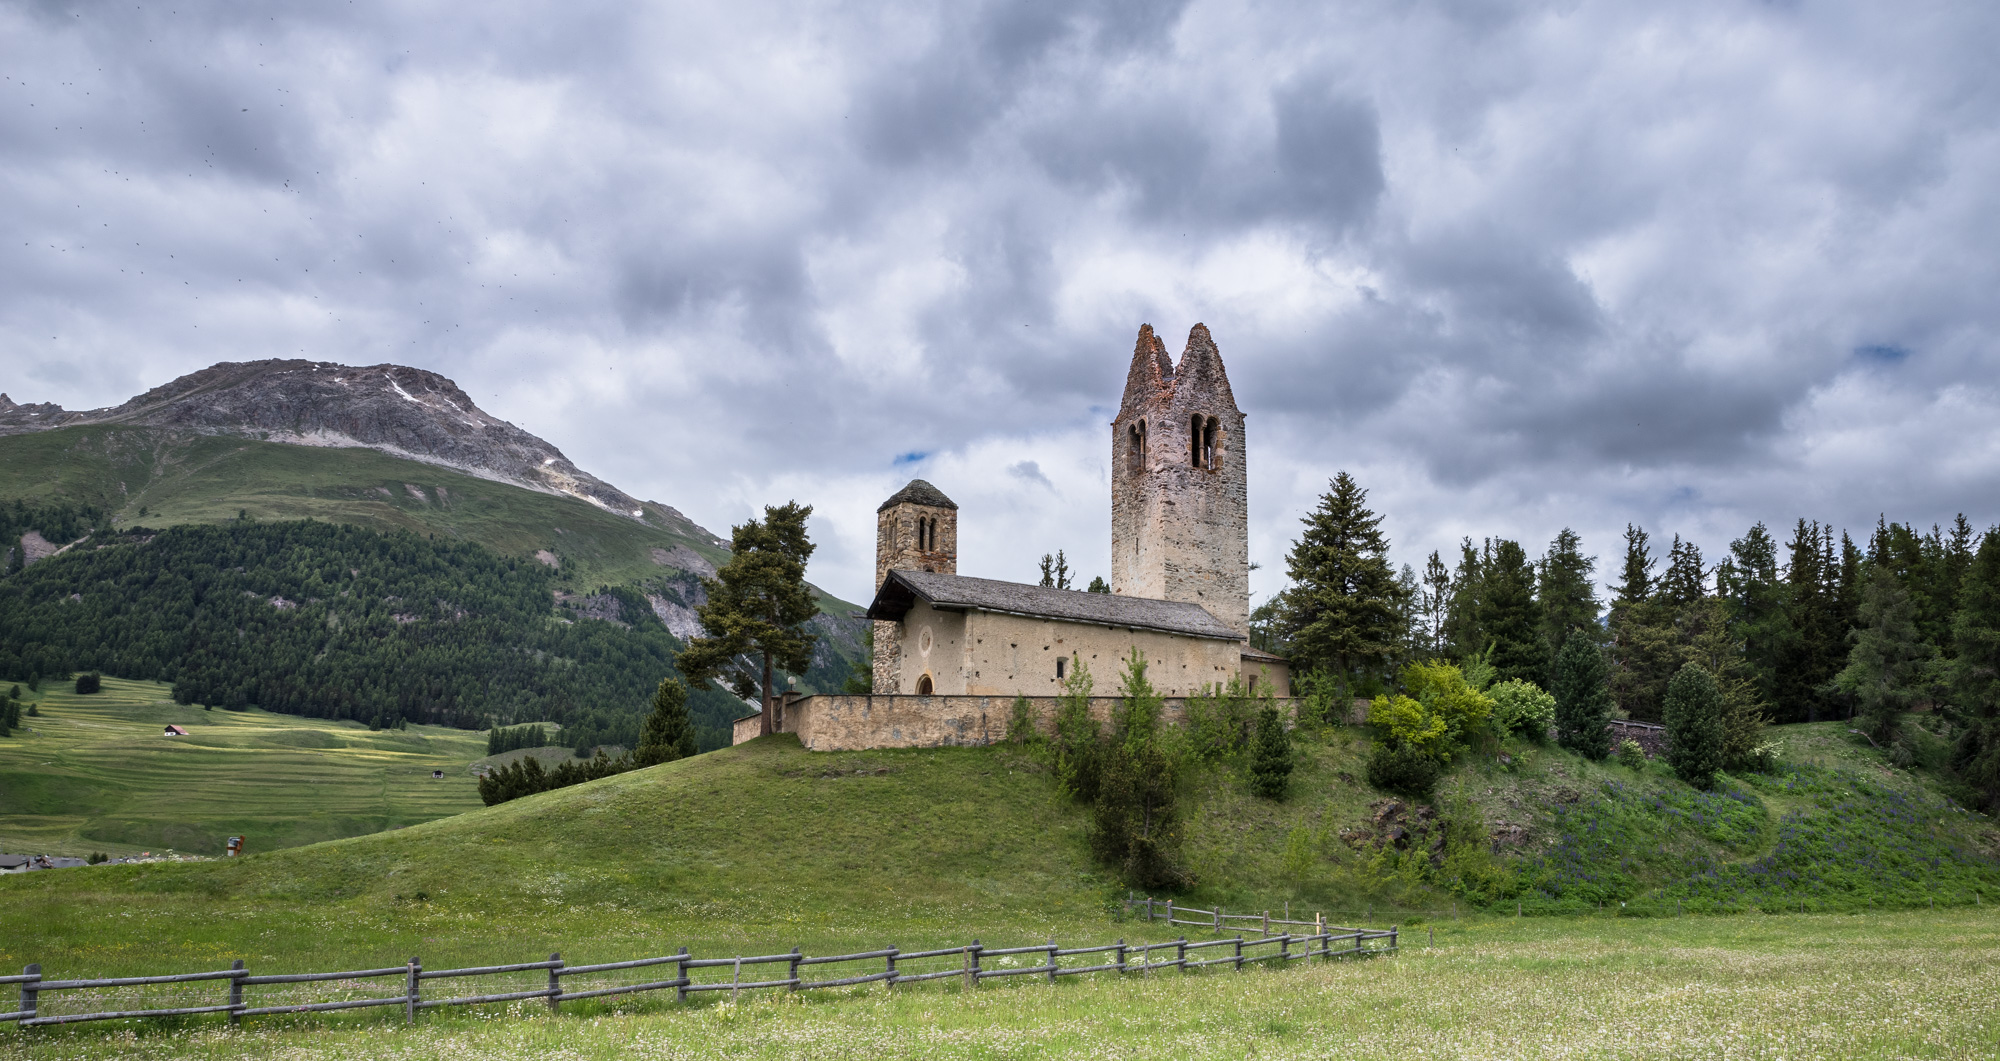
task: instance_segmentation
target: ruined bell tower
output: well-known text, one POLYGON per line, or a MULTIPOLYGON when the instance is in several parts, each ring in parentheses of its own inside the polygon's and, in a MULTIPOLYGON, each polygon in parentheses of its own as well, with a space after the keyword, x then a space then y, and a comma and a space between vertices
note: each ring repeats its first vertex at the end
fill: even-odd
POLYGON ((1195 324, 1177 366, 1148 324, 1140 329, 1119 413, 1112 425, 1112 593, 1199 604, 1218 620, 1248 637, 1247 471, 1244 440, 1244 417, 1235 402, 1217 348, 1204 324, 1195 324))

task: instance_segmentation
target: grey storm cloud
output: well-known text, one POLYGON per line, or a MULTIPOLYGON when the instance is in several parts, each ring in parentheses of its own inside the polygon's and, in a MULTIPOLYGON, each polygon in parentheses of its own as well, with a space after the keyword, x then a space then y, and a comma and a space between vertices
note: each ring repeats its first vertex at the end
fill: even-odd
POLYGON ((817 505, 815 577, 849 599, 868 595, 875 502, 918 474, 961 501, 968 572, 1020 578, 1059 546, 1086 571, 1107 567, 1106 433, 1139 323, 1175 337, 1206 321, 1250 420, 1254 557, 1273 578, 1300 516, 1342 467, 1370 486, 1403 561, 1489 533, 1540 545, 1567 524, 1607 557, 1628 520, 1720 550, 1753 521, 2000 520, 1999 374, 2000 8, 1979 4, 1462 2, 729 4, 497 3, 472 11, 367 1, 279 10, 223 4, 0 4, 0 387, 19 400, 102 406, 216 361, 291 356, 429 367, 626 490, 677 505, 715 529, 790 495, 817 505))

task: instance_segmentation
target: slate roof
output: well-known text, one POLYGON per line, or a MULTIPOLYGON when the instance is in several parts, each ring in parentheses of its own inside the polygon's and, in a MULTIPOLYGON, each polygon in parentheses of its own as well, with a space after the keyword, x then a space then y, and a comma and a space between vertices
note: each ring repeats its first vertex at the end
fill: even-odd
POLYGON ((918 598, 945 610, 980 610, 1064 621, 1150 630, 1218 640, 1244 641, 1243 637, 1196 604, 1061 589, 955 575, 892 569, 867 613, 870 619, 895 621, 903 617, 918 598))
POLYGON ((907 502, 954 510, 958 508, 956 504, 933 485, 922 479, 914 479, 878 507, 878 512, 884 511, 896 505, 907 502))

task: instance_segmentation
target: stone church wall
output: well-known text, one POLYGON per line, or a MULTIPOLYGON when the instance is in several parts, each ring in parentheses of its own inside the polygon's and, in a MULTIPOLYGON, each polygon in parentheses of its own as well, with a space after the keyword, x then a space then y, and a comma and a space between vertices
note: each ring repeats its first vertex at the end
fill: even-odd
MULTIPOLYGON (((1014 703, 1013 696, 933 696, 817 695, 793 700, 784 707, 781 731, 795 734, 807 750, 832 751, 896 748, 983 746, 1004 740, 1014 703)), ((1058 697, 1028 697, 1037 726, 1046 734, 1052 732, 1058 697)), ((1186 720, 1186 698, 1166 698, 1162 719, 1178 726, 1186 720)), ((758 715, 736 721, 733 743, 741 743, 759 736, 758 715)), ((1092 715, 1107 726, 1119 697, 1092 697, 1092 715)), ((1294 701, 1279 700, 1280 712, 1290 716, 1294 701)))

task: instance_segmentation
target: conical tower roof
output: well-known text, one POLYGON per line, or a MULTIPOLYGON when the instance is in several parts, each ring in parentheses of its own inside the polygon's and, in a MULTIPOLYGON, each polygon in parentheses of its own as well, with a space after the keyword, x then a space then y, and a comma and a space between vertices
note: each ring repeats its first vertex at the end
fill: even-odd
POLYGON ((1121 403, 1120 417, 1151 406, 1162 396, 1170 392, 1173 384, 1174 369, 1164 344, 1154 332, 1150 324, 1143 324, 1139 331, 1124 393, 1121 403))
POLYGON ((914 479, 878 507, 878 512, 885 511, 894 506, 905 503, 911 503, 953 510, 959 508, 956 504, 933 485, 922 479, 914 479))

